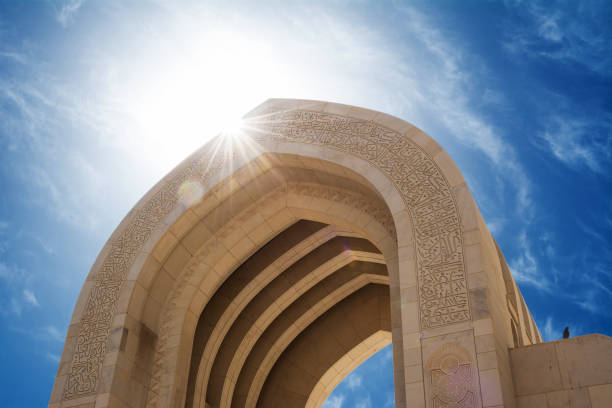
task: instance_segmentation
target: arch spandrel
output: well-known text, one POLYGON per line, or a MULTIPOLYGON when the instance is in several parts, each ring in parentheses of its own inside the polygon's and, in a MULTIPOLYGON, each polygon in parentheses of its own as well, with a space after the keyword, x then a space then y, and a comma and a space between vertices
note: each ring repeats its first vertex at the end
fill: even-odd
MULTIPOLYGON (((294 155, 353 174, 367 180, 367 188, 381 198, 393 218, 391 235, 387 226, 352 209, 353 214, 363 218, 343 221, 365 233, 384 252, 390 273, 391 293, 404 299, 402 309, 392 309, 393 342, 398 347, 420 347, 412 333, 427 332, 460 323, 469 324, 472 318, 468 296, 467 273, 477 272, 465 258, 464 233, 475 229, 476 209, 462 177, 446 153, 429 137, 408 123, 384 114, 343 105, 312 101, 271 100, 245 118, 248 148, 233 149, 231 154, 217 154, 222 144, 239 142, 216 139, 192 155, 151 190, 128 215, 105 246, 89 277, 77 304, 67 344, 76 344, 75 349, 65 348, 50 405, 58 406, 96 400, 96 395, 107 395, 109 402, 115 393, 111 376, 122 374, 120 365, 135 364, 133 354, 123 363, 122 351, 112 349, 110 340, 129 320, 130 330, 139 331, 138 324, 146 328, 144 313, 171 323, 153 330, 152 337, 156 336, 153 369, 167 374, 145 386, 149 395, 147 406, 181 405, 177 399, 184 398, 190 334, 209 294, 202 294, 199 289, 183 282, 183 270, 178 268, 171 293, 158 302, 158 309, 147 307, 151 294, 147 286, 165 266, 163 257, 176 253, 187 228, 179 223, 190 225, 237 191, 243 191, 254 175, 246 174, 244 179, 235 177, 245 165, 256 162, 257 172, 264 173, 275 165, 261 158, 268 154, 294 155), (186 204, 178 191, 185 181, 199 182, 203 200, 186 204), (129 312, 134 304, 140 304, 142 316, 129 312), (165 244, 166 256, 159 245, 170 233, 173 238, 165 244), (229 176, 234 184, 223 183, 229 176), (153 277, 142 277, 145 270, 153 277)), ((336 203, 326 210, 302 208, 289 210, 289 218, 341 222, 351 205, 336 203)), ((405 365, 403 353, 395 353, 396 381, 403 385, 405 365)), ((227 274, 268 238, 261 236, 261 242, 226 264, 227 274)), ((396 387, 397 402, 402 407, 414 386, 396 387)), ((207 265, 198 273, 219 274, 218 259, 214 265, 207 265)), ((316 182, 310 187, 302 185, 296 194, 304 195, 307 189, 316 190, 316 182)), ((127 344, 139 341, 138 335, 130 331, 127 344)), ((125 396, 116 396, 128 406, 125 396)))

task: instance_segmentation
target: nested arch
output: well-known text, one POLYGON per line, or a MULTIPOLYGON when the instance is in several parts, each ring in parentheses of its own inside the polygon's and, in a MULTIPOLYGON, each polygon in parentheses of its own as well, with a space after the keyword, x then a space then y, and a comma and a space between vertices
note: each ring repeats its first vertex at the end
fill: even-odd
POLYGON ((321 377, 312 390, 305 405, 306 408, 317 408, 322 406, 325 401, 336 387, 351 373, 360 365, 375 354, 385 347, 390 344, 392 339, 390 331, 382 329, 373 334, 351 349, 343 356, 330 366, 321 377))
POLYGON ((389 310, 389 290, 385 285, 370 284, 356 291, 335 305, 300 334, 289 346, 278 360, 268 376, 259 396, 257 406, 271 407, 294 406, 306 406, 312 394, 319 392, 315 389, 320 379, 336 364, 346 356, 360 359, 364 349, 373 346, 366 341, 372 341, 380 331, 390 333, 391 327, 389 310))
MULTIPOLYGON (((340 183, 341 187, 329 186, 320 181, 330 176, 321 173, 315 184, 313 177, 321 171, 301 170, 294 167, 276 167, 281 171, 273 173, 275 178, 282 173, 289 181, 243 211, 250 213, 250 208, 256 208, 259 213, 268 211, 276 217, 284 211, 292 215, 289 221, 301 218, 347 226, 349 238, 337 242, 335 250, 327 254, 316 254, 309 260, 310 253, 293 263, 289 269, 297 270, 300 279, 295 279, 284 289, 290 289, 295 297, 352 260, 375 262, 385 262, 387 257, 378 249, 387 245, 387 250, 393 250, 388 243, 394 242, 392 221, 381 199, 345 177, 334 176, 333 180, 340 183), (348 245, 347 241, 360 239, 349 237, 354 234, 368 238, 377 245, 348 245)), ((209 293, 216 293, 218 282, 210 283, 211 275, 207 269, 201 267, 201 263, 212 258, 206 246, 215 243, 215 239, 210 239, 184 268, 183 276, 179 280, 190 284, 176 285, 167 295, 165 312, 161 315, 159 327, 160 337, 155 354, 157 359, 152 376, 152 390, 160 390, 159 395, 149 391, 150 403, 170 403, 166 398, 180 400, 185 398, 186 390, 166 386, 161 382, 164 372, 184 373, 188 367, 185 363, 191 351, 188 342, 180 343, 179 339, 192 339, 195 331, 195 320, 191 311, 195 306, 189 303, 189 298, 196 299, 190 292, 196 287, 212 286, 216 288, 209 293), (181 321, 180 315, 189 318, 181 321)), ((201 393, 200 386, 211 393, 215 404, 230 403, 231 387, 243 362, 231 364, 218 357, 219 345, 221 354, 232 356, 237 349, 240 335, 225 336, 220 342, 211 341, 206 344, 204 356, 213 360, 201 362, 205 371, 196 376, 203 379, 195 383, 195 391, 201 393), (215 368, 215 364, 223 367, 215 371, 221 374, 209 378, 209 371, 215 368), (234 376, 234 380, 227 382, 223 377, 228 369, 234 376), (227 348, 222 342, 229 337, 233 342, 227 348), (216 381, 216 386, 211 388, 210 383, 216 381)), ((237 313, 260 291, 273 284, 280 278, 289 279, 293 276, 292 272, 278 267, 246 284, 249 288, 236 296, 242 300, 235 302, 237 313)), ((235 270, 236 262, 219 262, 211 268, 219 276, 228 279, 235 270)), ((250 250, 243 251, 243 260, 252 259, 261 245, 253 244, 250 250)), ((310 252, 325 252, 334 242, 333 238, 310 252)), ((240 327, 243 337, 256 339, 249 327, 240 327)), ((227 330, 232 331, 232 319, 222 323, 227 330)), ((225 228, 232 229, 232 222, 228 222, 219 232, 223 237, 225 228)), ((267 237, 274 236, 273 232, 261 237, 261 244, 266 242, 267 237)), ((274 309, 276 314, 282 311, 278 303, 274 309)), ((242 212, 231 219, 242 219, 242 212)), ((247 345, 241 348, 248 351, 252 345, 247 345)), ((207 400, 211 394, 199 399, 207 400)), ((184 377, 178 383, 185 384, 184 377)), ((261 299, 271 299, 269 295, 261 299)), ((285 307, 292 302, 284 302, 285 307)))
MULTIPOLYGON (((380 251, 388 268, 391 298, 400 299, 402 293, 414 293, 400 308, 392 302, 391 319, 393 342, 401 348, 415 346, 402 340, 405 335, 427 328, 470 319, 467 296, 462 233, 477 228, 475 210, 465 183, 449 157, 429 137, 403 121, 375 112, 333 104, 296 101, 270 101, 247 118, 247 137, 241 141, 215 141, 194 154, 148 193, 113 234, 90 273, 76 307, 51 403, 104 394, 132 406, 180 406, 186 398, 193 340, 200 314, 220 286, 240 265, 274 237, 300 219, 325 223, 372 242, 380 251), (433 273, 451 276, 452 289, 438 288, 431 278, 433 273), (127 394, 119 383, 139 383, 127 394), (223 144, 233 145, 228 154, 223 144), (454 308, 444 306, 452 300, 454 308)), ((396 384, 404 384, 402 353, 395 353, 396 384)), ((395 388, 398 405, 406 403, 402 385, 395 388)))
MULTIPOLYGON (((232 396, 232 406, 254 407, 258 400, 265 381, 278 360, 297 337, 312 329, 312 325, 345 298, 369 284, 376 284, 389 285, 388 277, 386 269, 382 264, 360 263, 349 265, 339 270, 332 276, 318 284, 319 288, 314 288, 283 312, 279 319, 273 323, 259 340, 249 355, 241 371, 232 396)), ((388 312, 389 304, 383 306, 388 312)))

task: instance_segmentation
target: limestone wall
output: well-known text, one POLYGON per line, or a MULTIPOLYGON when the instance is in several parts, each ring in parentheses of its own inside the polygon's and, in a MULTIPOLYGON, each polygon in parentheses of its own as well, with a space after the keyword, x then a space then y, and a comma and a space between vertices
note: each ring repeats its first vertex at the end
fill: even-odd
POLYGON ((521 347, 510 350, 511 361, 518 408, 612 408, 612 338, 597 334, 573 338, 521 347))
POLYGON ((536 325, 512 276, 502 253, 490 233, 482 216, 478 210, 479 240, 481 271, 470 284, 470 300, 473 318, 488 323, 488 328, 475 333, 476 349, 483 401, 485 407, 503 405, 508 408, 514 408, 516 404, 509 350, 516 347, 540 343, 541 338, 536 325))

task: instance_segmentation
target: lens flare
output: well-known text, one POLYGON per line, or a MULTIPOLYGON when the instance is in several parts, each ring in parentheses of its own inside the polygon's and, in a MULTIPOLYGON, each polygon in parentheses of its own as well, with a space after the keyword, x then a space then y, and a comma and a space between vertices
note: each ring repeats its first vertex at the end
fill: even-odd
POLYGON ((204 192, 202 186, 196 181, 188 181, 183 182, 179 188, 178 191, 179 202, 186 207, 188 207, 194 204, 199 201, 202 197, 204 192))

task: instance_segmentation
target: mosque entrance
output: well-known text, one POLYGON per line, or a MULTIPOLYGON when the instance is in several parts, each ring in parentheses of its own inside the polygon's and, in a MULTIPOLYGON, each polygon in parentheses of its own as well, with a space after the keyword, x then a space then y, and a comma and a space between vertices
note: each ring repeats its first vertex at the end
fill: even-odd
POLYGON ((507 349, 518 335, 525 344, 541 342, 528 311, 516 311, 525 305, 511 277, 507 283, 501 270, 507 266, 491 237, 459 170, 436 142, 413 125, 383 113, 326 102, 291 100, 269 100, 244 117, 241 130, 222 134, 191 155, 144 196, 109 239, 87 278, 74 312, 50 406, 141 407, 320 407, 337 384, 362 362, 392 342, 396 407, 471 407, 501 405, 514 395, 507 349))

